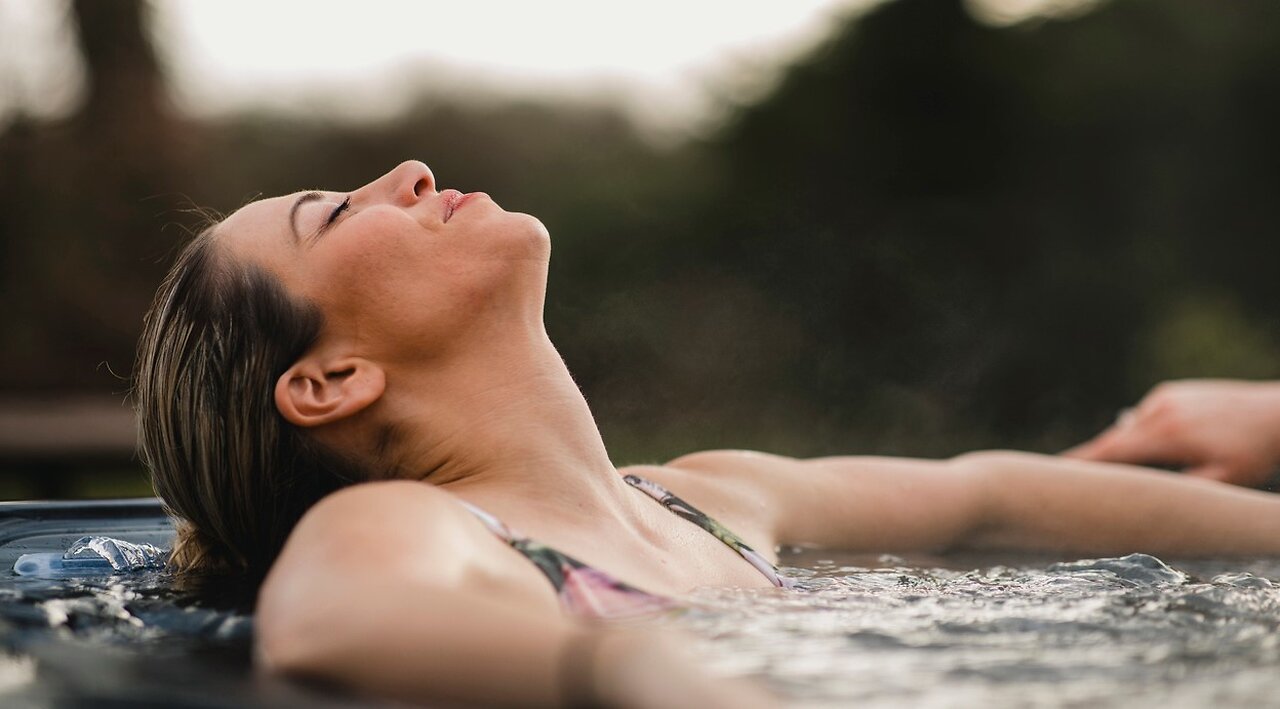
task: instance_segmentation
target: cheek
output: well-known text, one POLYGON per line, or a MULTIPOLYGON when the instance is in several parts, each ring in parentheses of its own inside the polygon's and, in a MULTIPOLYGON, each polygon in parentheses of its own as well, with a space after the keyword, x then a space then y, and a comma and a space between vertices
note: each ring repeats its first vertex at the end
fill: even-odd
POLYGON ((409 339, 421 344, 450 342, 489 312, 503 312, 513 298, 523 292, 524 272, 542 273, 540 284, 545 282, 545 269, 530 269, 530 262, 545 265, 546 233, 538 221, 524 215, 504 214, 505 219, 480 220, 468 228, 433 232, 394 213, 381 214, 371 213, 351 225, 360 227, 330 237, 342 237, 318 244, 310 265, 308 291, 334 325, 371 341, 393 342, 409 339))
POLYGON ((398 272, 421 267, 422 262, 427 259, 431 238, 418 226, 407 222, 403 215, 388 214, 379 210, 354 216, 343 232, 333 234, 333 240, 318 246, 324 253, 317 253, 323 273, 316 279, 321 283, 344 290, 356 288, 375 288, 384 281, 395 278, 398 272))
POLYGON ((483 308, 488 295, 485 285, 490 264, 468 260, 449 250, 429 243, 389 243, 384 240, 371 240, 355 247, 335 252, 325 275, 316 277, 316 282, 326 284, 315 289, 315 297, 326 313, 370 337, 403 337, 411 333, 428 338, 447 338, 483 308))

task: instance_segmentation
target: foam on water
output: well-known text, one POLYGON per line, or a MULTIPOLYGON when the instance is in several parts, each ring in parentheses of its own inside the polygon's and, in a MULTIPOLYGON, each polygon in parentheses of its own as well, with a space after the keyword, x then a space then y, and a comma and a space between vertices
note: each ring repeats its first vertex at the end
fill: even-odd
POLYGON ((709 589, 695 594, 697 608, 680 621, 707 640, 704 654, 720 673, 759 676, 795 700, 813 706, 953 706, 983 703, 1001 706, 1204 706, 1210 703, 1271 704, 1280 693, 1280 592, 1271 581, 1280 577, 1280 563, 1273 561, 1168 563, 1146 555, 1055 563, 1041 559, 1001 565, 985 560, 966 570, 962 560, 948 559, 911 563, 896 557, 837 559, 826 553, 804 553, 790 562, 807 561, 806 568, 787 569, 802 579, 796 592, 709 589))

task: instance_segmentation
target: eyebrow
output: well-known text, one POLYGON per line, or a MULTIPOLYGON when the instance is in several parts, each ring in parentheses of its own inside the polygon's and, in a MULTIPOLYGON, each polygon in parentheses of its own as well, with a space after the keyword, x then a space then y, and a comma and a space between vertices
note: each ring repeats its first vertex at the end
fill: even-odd
POLYGON ((300 244, 302 239, 297 227, 296 218, 299 211, 302 206, 309 202, 318 200, 324 197, 323 193, 316 191, 311 191, 301 195, 293 204, 289 212, 288 218, 290 229, 294 237, 295 243, 300 244))

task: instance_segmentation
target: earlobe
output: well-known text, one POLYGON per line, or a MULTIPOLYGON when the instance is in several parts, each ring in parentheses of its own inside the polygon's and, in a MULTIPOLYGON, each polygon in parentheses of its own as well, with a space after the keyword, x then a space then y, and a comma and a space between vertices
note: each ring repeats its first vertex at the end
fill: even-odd
POLYGON ((348 357, 326 361, 315 358, 304 358, 293 365, 277 380, 274 392, 276 407, 287 421, 301 427, 314 427, 341 420, 357 413, 379 399, 385 390, 385 374, 379 365, 362 358, 348 357))

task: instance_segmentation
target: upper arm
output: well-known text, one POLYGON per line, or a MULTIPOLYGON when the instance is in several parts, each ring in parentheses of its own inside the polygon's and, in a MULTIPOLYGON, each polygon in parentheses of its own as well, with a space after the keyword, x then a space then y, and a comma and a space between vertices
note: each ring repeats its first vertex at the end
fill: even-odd
POLYGON ((875 457, 831 457, 804 460, 748 451, 709 451, 685 456, 670 463, 674 467, 696 469, 732 477, 734 489, 763 508, 762 518, 776 544, 813 544, 825 547, 874 551, 936 550, 954 546, 972 536, 985 520, 987 495, 982 468, 955 462, 875 457))

